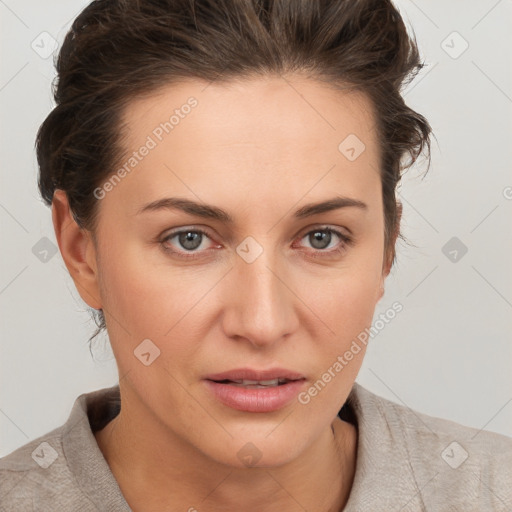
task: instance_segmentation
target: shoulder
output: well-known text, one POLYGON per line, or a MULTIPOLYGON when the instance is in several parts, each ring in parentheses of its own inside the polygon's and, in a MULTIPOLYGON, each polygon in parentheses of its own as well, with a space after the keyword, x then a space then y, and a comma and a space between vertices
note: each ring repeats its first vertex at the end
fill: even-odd
MULTIPOLYGON (((382 397, 364 388, 360 384, 356 384, 361 403, 374 408, 374 416, 379 416, 388 423, 390 431, 400 431, 412 435, 413 445, 420 447, 437 446, 439 439, 449 440, 456 438, 466 441, 477 453, 487 457, 492 464, 494 457, 488 450, 504 450, 508 453, 512 448, 512 438, 504 435, 481 429, 472 428, 447 419, 431 416, 413 409, 405 405, 382 397)), ((367 416, 372 411, 365 411, 367 416)))
POLYGON ((378 408, 380 413, 389 425, 390 430, 401 435, 411 453, 418 451, 435 450, 435 454, 442 447, 441 458, 451 467, 461 465, 471 457, 475 463, 490 468, 503 469, 499 462, 512 461, 512 438, 504 435, 481 429, 472 428, 447 419, 431 416, 379 396, 373 394, 373 402, 378 408))
POLYGON ((75 510, 91 511, 95 509, 92 505, 88 508, 83 502, 88 500, 82 494, 68 466, 63 447, 62 439, 63 425, 27 443, 4 457, 0 458, 0 511, 46 511, 55 510, 59 507, 71 507, 80 504, 75 510))
POLYGON ((88 512, 96 511, 101 507, 106 510, 129 510, 115 479, 97 444, 92 428, 100 427, 119 412, 119 386, 114 386, 78 395, 74 403, 67 420, 63 425, 27 443, 0 459, 0 512, 9 511, 44 511, 67 510, 88 512))
POLYGON ((395 472, 411 481, 418 494, 418 498, 426 510, 474 510, 476 505, 479 510, 512 510, 512 438, 497 433, 465 426, 449 420, 427 415, 377 395, 355 383, 354 392, 351 396, 367 436, 371 436, 374 440, 372 446, 379 450, 380 455, 375 458, 383 462, 386 458, 392 474, 394 466, 400 464, 408 469, 395 472))

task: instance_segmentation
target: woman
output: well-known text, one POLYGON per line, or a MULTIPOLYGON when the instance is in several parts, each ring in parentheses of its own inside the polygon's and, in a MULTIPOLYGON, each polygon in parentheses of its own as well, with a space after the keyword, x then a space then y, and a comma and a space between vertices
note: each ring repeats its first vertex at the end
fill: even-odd
MULTIPOLYGON (((383 399, 354 383, 364 356, 375 307, 384 292, 384 281, 393 265, 402 209, 394 194, 408 155, 410 165, 429 145, 430 127, 425 118, 404 104, 399 88, 421 68, 418 52, 393 4, 383 0, 313 2, 218 0, 95 1, 79 15, 59 52, 56 106, 40 128, 37 141, 41 195, 50 206, 60 252, 83 300, 96 312, 100 330, 106 328, 119 369, 119 385, 79 396, 65 425, 21 447, 0 461, 1 506, 6 510, 219 511, 507 510, 511 505, 512 441, 507 437, 421 414, 383 399)), ((398 302, 386 315, 400 313, 398 302)))

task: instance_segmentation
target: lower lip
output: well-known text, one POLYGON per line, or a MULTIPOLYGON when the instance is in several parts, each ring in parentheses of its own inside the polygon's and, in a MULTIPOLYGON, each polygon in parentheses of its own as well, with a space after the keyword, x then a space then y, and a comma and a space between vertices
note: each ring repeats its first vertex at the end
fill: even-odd
POLYGON ((301 380, 291 381, 279 386, 274 386, 266 388, 245 388, 228 384, 205 380, 207 386, 217 399, 225 405, 234 409, 247 412, 272 412, 280 409, 292 401, 298 394, 304 384, 305 380, 301 380))

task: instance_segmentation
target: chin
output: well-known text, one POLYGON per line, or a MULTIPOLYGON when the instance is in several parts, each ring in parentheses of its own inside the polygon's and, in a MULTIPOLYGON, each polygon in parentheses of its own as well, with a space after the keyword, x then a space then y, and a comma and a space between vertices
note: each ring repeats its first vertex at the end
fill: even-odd
POLYGON ((246 434, 237 438, 232 439, 226 444, 225 439, 221 440, 213 446, 203 452, 221 464, 236 468, 274 468, 286 465, 297 457, 301 450, 301 445, 297 443, 297 434, 288 433, 281 432, 281 435, 270 440, 268 436, 269 430, 265 430, 263 434, 261 431, 253 436, 246 434))

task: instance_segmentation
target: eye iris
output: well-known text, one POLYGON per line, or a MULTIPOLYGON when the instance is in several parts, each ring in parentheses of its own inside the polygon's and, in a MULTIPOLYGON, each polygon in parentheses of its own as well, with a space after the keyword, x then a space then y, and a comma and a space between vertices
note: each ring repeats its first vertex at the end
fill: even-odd
POLYGON ((327 231, 316 231, 311 233, 310 238, 311 244, 314 248, 319 249, 324 249, 329 246, 331 239, 331 233, 327 231), (320 246, 318 246, 318 242, 320 242, 320 246))
POLYGON ((186 249, 193 250, 200 246, 202 239, 202 234, 195 232, 191 231, 189 232, 184 232, 179 234, 179 241, 182 246, 186 249))

